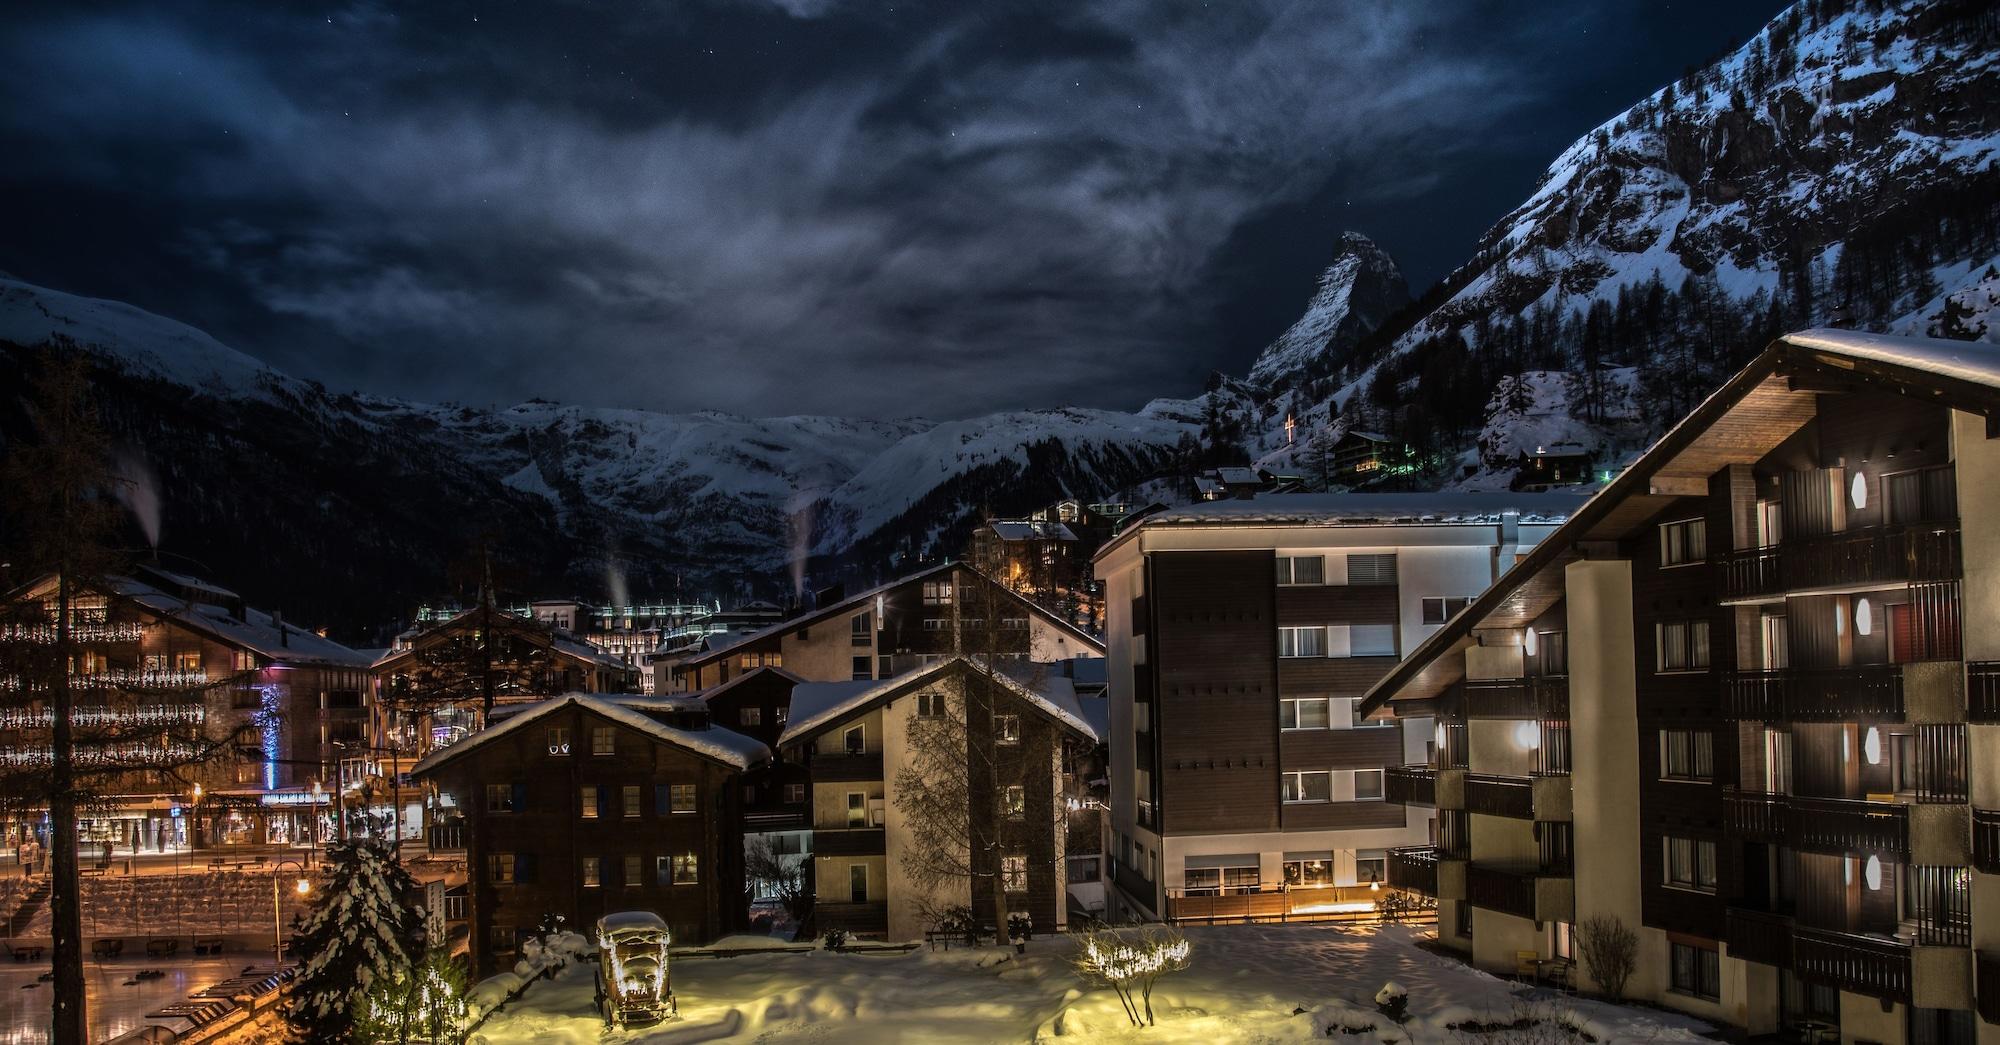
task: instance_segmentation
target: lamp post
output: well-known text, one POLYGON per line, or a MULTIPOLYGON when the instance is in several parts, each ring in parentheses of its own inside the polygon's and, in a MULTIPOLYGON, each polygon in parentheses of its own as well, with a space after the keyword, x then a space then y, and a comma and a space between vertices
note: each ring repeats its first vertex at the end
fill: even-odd
POLYGON ((308 878, 304 877, 308 869, 303 863, 297 860, 287 858, 279 860, 273 869, 272 876, 274 922, 274 974, 282 968, 282 917, 280 883, 283 869, 288 864, 297 868, 301 876, 297 879, 294 889, 299 896, 309 895, 312 887, 308 878))

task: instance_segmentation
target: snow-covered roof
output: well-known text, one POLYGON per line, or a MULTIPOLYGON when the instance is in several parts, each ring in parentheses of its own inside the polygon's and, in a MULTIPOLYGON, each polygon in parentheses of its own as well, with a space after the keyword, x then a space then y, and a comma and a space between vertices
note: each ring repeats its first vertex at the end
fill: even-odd
POLYGON ((1991 343, 1895 336, 1847 330, 1815 328, 1783 336, 1782 340, 1798 348, 1827 352, 1854 359, 1908 367, 1967 382, 2000 388, 2000 346, 1991 343))
POLYGON ((1414 525, 1493 524, 1512 512, 1524 523, 1559 523, 1589 498, 1579 493, 1508 493, 1284 493, 1263 495, 1253 499, 1207 502, 1155 512, 1121 531, 1120 538, 1147 527, 1182 525, 1414 525))
MULTIPOLYGON (((539 629, 548 636, 551 648, 576 659, 615 670, 635 670, 619 656, 606 651, 592 643, 562 630, 545 621, 496 608, 494 612, 509 623, 522 624, 539 629)), ((481 611, 477 606, 462 611, 443 621, 408 633, 415 637, 434 631, 445 630, 455 627, 481 611)), ((412 654, 416 646, 412 643, 398 648, 393 648, 375 661, 375 666, 379 668, 412 654)))
POLYGON ((805 681, 802 677, 781 667, 771 666, 761 666, 738 675, 726 681, 690 695, 704 705, 747 681, 761 676, 767 673, 793 682, 795 688, 805 681))
POLYGON ((1357 437, 1370 442, 1379 443, 1387 443, 1392 441, 1390 437, 1381 433, 1357 429, 1351 429, 1345 434, 1357 437))
POLYGON ((1010 541, 1041 539, 1073 541, 1079 539, 1067 525, 1057 522, 1034 521, 994 521, 990 527, 1000 539, 1010 541))
MULTIPOLYGON (((972 658, 954 656, 937 663, 920 667, 886 680, 804 683, 794 687, 788 725, 778 740, 781 746, 799 742, 874 704, 959 671, 984 671, 972 658)), ((1019 665, 1011 661, 987 676, 1091 740, 1101 740, 1102 734, 1094 727, 1079 706, 1071 680, 1051 672, 1048 665, 1019 665), (1027 679, 1016 677, 1014 671, 1025 673, 1036 668, 1043 669, 1027 679)))
POLYGON ((288 623, 281 625, 273 615, 244 605, 240 620, 234 610, 241 600, 232 592, 196 579, 154 571, 160 576, 209 596, 230 600, 230 605, 190 600, 131 577, 113 577, 106 580, 107 594, 123 598, 152 613, 221 642, 253 652, 281 664, 366 668, 370 662, 367 655, 288 623))
POLYGON ((559 710, 577 706, 640 733, 744 771, 770 757, 769 749, 761 742, 725 728, 713 726, 704 730, 687 730, 665 725, 636 709, 597 695, 574 693, 543 700, 450 746, 431 752, 412 769, 413 774, 423 774, 492 741, 508 735, 559 710))
POLYGON ((615 939, 633 935, 663 934, 668 932, 667 923, 656 913, 648 911, 623 911, 606 914, 598 920, 598 929, 601 934, 615 939))
POLYGON ((1234 485, 1253 485, 1261 482, 1262 478, 1255 469, 1244 466, 1223 466, 1214 470, 1223 483, 1234 485))
POLYGON ((1098 737, 1103 738, 1110 736, 1109 714, 1109 698, 1099 696, 1097 697, 1075 697, 1081 715, 1092 727, 1098 737))

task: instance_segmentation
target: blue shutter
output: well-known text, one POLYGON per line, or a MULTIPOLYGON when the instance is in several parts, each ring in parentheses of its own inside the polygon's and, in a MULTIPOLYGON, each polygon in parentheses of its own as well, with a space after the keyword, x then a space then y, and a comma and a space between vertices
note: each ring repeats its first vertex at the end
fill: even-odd
POLYGON ((514 783, 511 788, 510 811, 515 813, 526 812, 526 799, 527 789, 525 783, 514 783))
POLYGON ((606 785, 598 785, 596 789, 596 811, 599 818, 603 818, 611 815, 610 787, 606 785))
POLYGON ((655 784, 655 816, 665 816, 671 811, 669 784, 655 784))
POLYGON ((533 883, 536 878, 536 853, 520 853, 515 856, 515 878, 518 883, 533 883))

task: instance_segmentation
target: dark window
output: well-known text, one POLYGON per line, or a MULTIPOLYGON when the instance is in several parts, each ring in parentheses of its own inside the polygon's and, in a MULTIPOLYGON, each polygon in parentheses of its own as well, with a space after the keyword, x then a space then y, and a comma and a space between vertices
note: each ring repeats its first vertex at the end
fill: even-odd
POLYGON ((1462 596, 1432 596, 1422 598, 1422 623, 1429 625, 1442 624, 1467 607, 1472 601, 1472 597, 1462 596))
POLYGON ((1660 528, 1661 566, 1672 566, 1706 561, 1706 520, 1698 518, 1662 524, 1660 528))
POLYGON ((873 664, 873 658, 868 656, 856 656, 851 659, 851 679, 856 680, 869 680, 873 678, 872 670, 873 664))
POLYGON ((1670 836, 1663 840, 1666 860, 1664 872, 1665 884, 1675 887, 1713 892, 1716 886, 1716 847, 1715 842, 1670 836))
POLYGON ((1720 998, 1719 962, 1716 950, 1679 943, 1672 943, 1672 986, 1675 991, 1707 999, 1715 1000, 1720 998))
POLYGON ((1662 730, 1660 734, 1662 747, 1662 774, 1665 778, 1687 780, 1710 780, 1714 777, 1713 762, 1713 740, 1711 732, 1687 730, 1662 730))
POLYGON ((1704 619, 1665 621, 1656 623, 1657 659, 1657 671, 1694 671, 1707 670, 1710 665, 1709 622, 1704 619))
POLYGON ((1396 557, 1393 553, 1351 554, 1347 561, 1348 572, 1347 581, 1349 585, 1392 585, 1397 583, 1397 570, 1396 557))
POLYGON ((1276 583, 1282 586, 1299 585, 1319 585, 1324 583, 1324 558, 1320 556, 1281 557, 1276 558, 1276 583))

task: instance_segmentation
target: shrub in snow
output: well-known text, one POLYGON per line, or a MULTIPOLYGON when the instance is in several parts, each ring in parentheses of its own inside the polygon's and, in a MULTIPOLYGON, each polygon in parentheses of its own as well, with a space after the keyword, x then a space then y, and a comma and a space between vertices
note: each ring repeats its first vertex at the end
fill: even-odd
POLYGON ((298 1037, 315 1043, 356 1041, 354 1023, 360 998, 377 978, 392 976, 413 966, 426 949, 424 909, 414 901, 421 890, 382 841, 360 840, 330 845, 325 881, 314 906, 296 924, 287 953, 301 964, 284 1017, 298 1037))
POLYGON ((460 1045, 470 1018, 465 971, 446 949, 434 948, 413 968, 400 969, 389 976, 376 977, 363 997, 356 1020, 356 1036, 366 1041, 382 1043, 426 1042, 432 1045, 460 1045))
POLYGON ((1032 939, 1033 931, 1033 924, 1031 916, 1024 912, 1014 912, 1009 915, 1007 925, 1007 932, 1009 940, 1018 944, 1032 939))
POLYGON ((1191 943, 1184 937, 1171 929, 1150 929, 1137 933, 1099 932, 1085 936, 1073 964, 1079 976, 1092 985, 1108 986, 1118 995, 1132 1026, 1151 1026, 1156 1021, 1149 1001, 1154 985, 1160 976, 1187 968, 1191 958, 1191 943))
POLYGON ((1575 935, 1579 957, 1592 979, 1613 999, 1621 997, 1624 985, 1636 967, 1638 940, 1637 934, 1614 916, 1596 915, 1576 926, 1575 935))
POLYGON ((1388 1018, 1399 1024, 1406 1022, 1408 1018, 1408 995, 1406 989, 1393 981, 1384 984, 1374 997, 1378 1011, 1388 1018))
POLYGON ((849 935, 846 930, 838 928, 829 928, 822 934, 822 942, 825 949, 835 951, 843 949, 847 942, 849 935))

